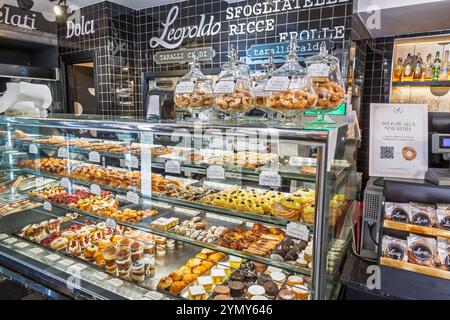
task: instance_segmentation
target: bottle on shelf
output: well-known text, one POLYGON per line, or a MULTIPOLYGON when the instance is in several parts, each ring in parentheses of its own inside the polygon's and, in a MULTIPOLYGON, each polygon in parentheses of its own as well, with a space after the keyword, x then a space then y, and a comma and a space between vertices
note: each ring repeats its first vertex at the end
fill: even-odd
POLYGON ((403 74, 402 81, 412 81, 413 79, 413 66, 411 54, 409 53, 404 63, 404 70, 403 74))
POLYGON ((449 66, 449 52, 448 49, 445 53, 444 59, 442 63, 441 71, 440 76, 440 81, 446 81, 448 80, 449 72, 448 68, 449 66))
POLYGON ((433 75, 433 67, 432 58, 432 54, 428 54, 425 65, 423 75, 424 73, 424 81, 432 81, 433 75))
POLYGON ((415 55, 414 67, 413 80, 416 81, 420 81, 422 80, 423 70, 423 60, 421 56, 421 53, 418 53, 416 57, 415 55))
POLYGON ((402 58, 398 58, 398 60, 394 70, 393 80, 394 82, 398 82, 402 81, 402 77, 404 70, 403 60, 402 58))
POLYGON ((441 69, 440 51, 436 52, 436 57, 434 61, 433 68, 433 73, 432 80, 435 81, 439 81, 440 77, 441 69))

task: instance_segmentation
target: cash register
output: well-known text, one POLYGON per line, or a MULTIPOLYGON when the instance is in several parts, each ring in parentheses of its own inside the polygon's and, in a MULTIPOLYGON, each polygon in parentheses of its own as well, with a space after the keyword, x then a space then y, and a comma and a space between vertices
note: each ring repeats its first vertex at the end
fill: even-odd
MULTIPOLYGON (((450 134, 446 134, 434 133, 432 136, 432 153, 436 155, 441 155, 445 161, 450 161, 450 134)), ((430 168, 426 174, 426 180, 440 186, 450 186, 450 167, 448 168, 430 168)))

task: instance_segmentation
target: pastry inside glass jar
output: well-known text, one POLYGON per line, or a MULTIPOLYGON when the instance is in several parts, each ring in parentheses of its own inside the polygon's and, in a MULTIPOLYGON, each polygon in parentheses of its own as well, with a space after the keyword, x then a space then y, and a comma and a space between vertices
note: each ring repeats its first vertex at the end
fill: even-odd
POLYGON ((216 97, 215 101, 215 105, 222 110, 227 111, 246 111, 252 109, 254 102, 254 97, 252 93, 249 89, 244 86, 237 85, 234 93, 230 93, 220 94, 216 97))
POLYGON ((213 102, 213 97, 211 93, 208 93, 202 90, 191 93, 175 94, 174 101, 177 106, 181 108, 203 108, 211 106, 213 102))
POLYGON ((301 90, 295 90, 291 89, 284 93, 273 93, 268 97, 267 102, 268 107, 273 109, 284 110, 299 110, 310 109, 314 104, 316 100, 316 97, 305 91, 301 90))
POLYGON ((339 85, 335 82, 326 82, 324 83, 316 83, 315 89, 318 96, 317 105, 318 108, 329 109, 336 109, 339 105, 343 103, 345 98, 345 91, 343 87, 339 85))

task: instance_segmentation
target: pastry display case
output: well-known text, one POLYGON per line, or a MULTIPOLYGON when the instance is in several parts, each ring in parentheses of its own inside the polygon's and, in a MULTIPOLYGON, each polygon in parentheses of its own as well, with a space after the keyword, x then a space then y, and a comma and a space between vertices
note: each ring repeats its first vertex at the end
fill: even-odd
POLYGON ((283 300, 332 299, 338 290, 340 272, 351 237, 351 213, 355 209, 353 144, 347 140, 347 124, 324 127, 285 129, 275 122, 249 119, 229 122, 150 122, 137 119, 90 116, 76 117, 54 115, 48 118, 0 118, 1 155, 0 206, 0 263, 56 291, 74 298, 108 299, 283 300))

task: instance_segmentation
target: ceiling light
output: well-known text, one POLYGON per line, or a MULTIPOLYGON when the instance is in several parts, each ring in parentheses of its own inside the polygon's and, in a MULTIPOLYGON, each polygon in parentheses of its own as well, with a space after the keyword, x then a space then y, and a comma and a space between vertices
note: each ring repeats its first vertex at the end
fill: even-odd
POLYGON ((58 1, 58 3, 54 5, 53 10, 56 16, 61 16, 65 15, 67 11, 67 7, 66 0, 49 0, 52 2, 58 1))
POLYGON ((32 0, 17 0, 18 5, 22 10, 27 11, 31 9, 34 5, 34 1, 32 0))

